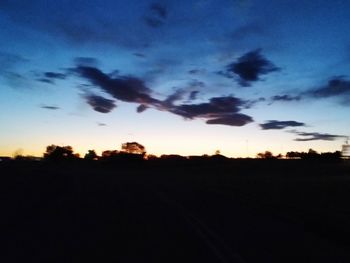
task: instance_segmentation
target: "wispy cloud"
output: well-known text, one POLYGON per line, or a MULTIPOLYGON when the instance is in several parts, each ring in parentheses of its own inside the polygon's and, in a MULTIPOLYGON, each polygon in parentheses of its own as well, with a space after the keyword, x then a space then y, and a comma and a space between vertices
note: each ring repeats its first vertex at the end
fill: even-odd
POLYGON ((335 76, 330 79, 327 84, 324 85, 306 92, 305 95, 316 98, 338 98, 343 102, 349 102, 350 100, 350 81, 345 78, 347 77, 343 76, 335 76))
POLYGON ((40 108, 50 110, 57 110, 61 108, 57 106, 47 105, 43 105, 41 106, 40 107, 40 108))
POLYGON ((291 132, 299 136, 298 138, 294 139, 294 141, 301 141, 299 142, 308 141, 322 140, 325 141, 334 141, 338 139, 343 139, 347 137, 343 135, 330 134, 326 133, 312 132, 302 132, 293 130, 289 132, 291 132))
POLYGON ((298 127, 305 126, 305 123, 294 121, 284 121, 270 120, 262 124, 260 124, 260 127, 264 130, 276 130, 283 129, 289 127, 298 127))
POLYGON ((286 95, 278 95, 272 96, 270 100, 271 100, 271 103, 276 102, 283 102, 300 101, 302 99, 301 95, 297 95, 293 96, 294 95, 290 95, 284 94, 286 95))

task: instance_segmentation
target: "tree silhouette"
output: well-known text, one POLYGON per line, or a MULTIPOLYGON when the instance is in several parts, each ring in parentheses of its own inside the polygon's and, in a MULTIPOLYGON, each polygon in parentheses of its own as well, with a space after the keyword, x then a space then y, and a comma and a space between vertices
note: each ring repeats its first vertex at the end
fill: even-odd
POLYGON ((139 154, 144 155, 146 154, 146 150, 144 146, 136 142, 127 142, 122 144, 122 151, 126 153, 133 154, 139 154))
POLYGON ((48 160, 70 160, 79 158, 79 154, 74 154, 73 149, 71 146, 64 146, 50 145, 46 147, 46 151, 44 154, 44 158, 48 160))
POLYGON ((263 152, 265 153, 259 153, 257 154, 257 158, 264 159, 271 159, 275 158, 272 153, 273 152, 267 151, 263 152))
POLYGON ((98 156, 94 150, 87 150, 89 151, 85 154, 84 159, 86 160, 90 160, 90 161, 94 160, 98 160, 98 156))

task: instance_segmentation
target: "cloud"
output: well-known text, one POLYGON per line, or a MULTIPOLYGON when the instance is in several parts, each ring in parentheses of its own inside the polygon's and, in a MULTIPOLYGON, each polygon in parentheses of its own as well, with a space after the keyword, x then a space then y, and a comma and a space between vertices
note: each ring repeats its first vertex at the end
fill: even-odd
POLYGON ((219 124, 233 126, 243 126, 253 121, 252 117, 250 117, 250 116, 238 113, 234 114, 223 115, 222 117, 221 117, 210 119, 205 122, 208 124, 219 124))
POLYGON ((108 113, 112 111, 116 106, 114 100, 107 99, 101 96, 96 95, 92 94, 85 94, 84 97, 89 105, 96 111, 102 113, 108 113))
POLYGON ((177 89, 174 93, 169 95, 165 100, 164 103, 170 105, 174 104, 174 102, 178 101, 183 99, 183 98, 186 93, 187 92, 183 89, 177 89))
POLYGON ((51 84, 55 84, 54 80, 46 78, 39 78, 35 80, 45 83, 51 84))
POLYGON ((57 110, 61 108, 57 106, 46 105, 43 105, 41 106, 40 107, 40 108, 50 110, 57 110))
POLYGON ((192 69, 188 71, 188 74, 194 75, 201 74, 205 74, 206 72, 206 70, 202 69, 192 69))
POLYGON ((91 57, 76 57, 74 58, 74 62, 76 65, 83 66, 96 66, 94 67, 98 66, 99 62, 98 59, 91 57))
MULTIPOLYGON (((227 96, 210 98, 208 102, 193 104, 185 103, 177 105, 173 104, 182 99, 185 93, 182 89, 177 90, 162 101, 151 96, 152 90, 147 86, 143 80, 133 76, 125 76, 119 75, 112 77, 93 67, 78 66, 74 70, 79 76, 87 80, 92 84, 98 87, 103 91, 106 92, 116 99, 126 102, 140 104, 136 111, 140 113, 151 107, 155 108, 161 111, 166 111, 183 117, 189 119, 200 118, 206 120, 208 124, 221 124, 235 126, 241 126, 254 121, 251 117, 240 113, 240 110, 246 106, 248 102, 232 96, 227 96)), ((88 103, 100 112, 109 112, 113 105, 112 101, 94 95, 87 98, 88 103), (108 105, 101 108, 101 104, 108 105)), ((192 93, 193 96, 198 93, 192 93)))
POLYGON ((151 91, 146 85, 143 80, 136 77, 130 76, 124 76, 118 75, 114 77, 111 77, 95 67, 79 66, 73 70, 77 73, 82 77, 90 81, 90 83, 99 87, 104 91, 108 93, 116 99, 126 102, 131 102, 143 104, 147 105, 148 104, 154 105, 160 102, 150 96, 151 91))
POLYGON ((150 9, 153 11, 154 15, 156 15, 161 18, 164 19, 166 19, 168 15, 168 11, 166 7, 163 5, 159 3, 153 3, 150 5, 150 9))
POLYGON ((144 53, 134 52, 133 55, 140 58, 145 58, 146 56, 144 53))
POLYGON ((189 95, 188 100, 193 101, 191 100, 196 100, 197 97, 199 93, 199 91, 195 90, 196 91, 191 91, 189 95))
POLYGON ((231 96, 226 97, 215 97, 210 99, 208 103, 192 104, 184 104, 177 106, 173 107, 172 112, 176 114, 180 115, 186 118, 203 117, 208 117, 215 116, 225 114, 235 113, 240 111, 240 107, 246 103, 242 100, 231 96))
POLYGON ((291 132, 296 134, 299 136, 301 136, 301 138, 297 138, 293 140, 296 141, 312 141, 316 140, 333 141, 339 139, 347 138, 345 137, 347 136, 331 134, 314 132, 309 132, 311 133, 305 132, 291 131, 291 132))
POLYGON ((208 103, 190 104, 184 104, 172 107, 168 110, 173 113, 189 119, 200 118, 206 119, 206 124, 218 124, 234 126, 242 126, 249 123, 254 120, 249 116, 239 113, 242 106, 244 106, 246 102, 238 98, 231 96, 227 96, 225 97, 215 97, 210 99, 208 103))
POLYGON ((66 78, 66 74, 53 72, 45 72, 44 75, 46 78, 55 79, 64 79, 66 78))
POLYGON ((247 53, 240 57, 237 61, 230 64, 226 66, 226 72, 220 73, 228 77, 233 77, 238 76, 238 81, 241 86, 251 86, 251 83, 261 80, 260 76, 281 70, 277 67, 270 61, 261 54, 261 49, 257 49, 247 53))
POLYGON ((245 109, 249 109, 256 105, 257 104, 265 101, 267 100, 263 97, 261 97, 259 98, 246 101, 246 102, 244 106, 245 109))
POLYGON ((166 7, 163 5, 159 3, 152 3, 149 7, 150 14, 143 18, 146 24, 147 25, 153 28, 157 28, 163 25, 168 15, 168 11, 166 7))
POLYGON ((142 104, 137 107, 137 112, 140 113, 141 113, 148 109, 148 106, 142 104))
POLYGON ((107 124, 99 122, 97 124, 98 126, 103 127, 107 126, 107 124))
POLYGON ((263 130, 278 129, 283 129, 289 127, 296 127, 305 126, 305 123, 294 121, 284 121, 270 120, 262 124, 260 124, 260 126, 263 130))
POLYGON ((299 95, 295 96, 287 95, 277 95, 272 97, 271 96, 271 100, 272 102, 281 101, 287 102, 294 101, 299 101, 301 100, 301 96, 299 95))
POLYGON ((350 100, 350 81, 348 80, 343 76, 334 76, 329 80, 327 84, 312 90, 306 92, 306 95, 316 98, 329 98, 333 97, 336 98, 340 98, 345 102, 349 102, 350 100))
POLYGON ((38 81, 51 84, 55 84, 55 80, 62 80, 66 79, 67 75, 67 74, 55 72, 45 72, 39 75, 43 75, 41 77, 36 80, 38 81))

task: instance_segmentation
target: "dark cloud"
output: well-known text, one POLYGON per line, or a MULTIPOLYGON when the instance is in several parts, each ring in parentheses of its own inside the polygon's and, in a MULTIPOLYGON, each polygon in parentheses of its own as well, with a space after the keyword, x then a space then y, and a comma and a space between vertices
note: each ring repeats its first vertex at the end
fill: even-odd
POLYGON ((210 119, 205 122, 208 124, 217 124, 233 126, 243 126, 253 121, 252 117, 243 114, 237 113, 238 114, 223 115, 222 117, 214 118, 210 119))
POLYGON ((141 113, 148 109, 148 106, 142 104, 137 107, 137 112, 140 113, 141 113))
POLYGON ((202 71, 199 69, 191 69, 193 70, 189 70, 188 73, 194 75, 199 73, 202 71))
POLYGON ((186 91, 182 89, 179 89, 174 92, 174 93, 169 95, 164 101, 165 104, 169 105, 173 105, 174 103, 175 102, 183 99, 185 94, 186 94, 186 91))
POLYGON ((294 121, 284 121, 270 120, 262 124, 260 124, 260 126, 263 130, 278 129, 283 129, 289 127, 298 127, 305 126, 305 123, 294 121))
POLYGON ((348 80, 343 76, 335 76, 330 79, 327 84, 318 88, 306 92, 306 95, 316 98, 332 98, 330 97, 340 98, 345 102, 350 100, 350 81, 348 80))
POLYGON ((301 96, 299 95, 295 96, 287 95, 278 95, 271 97, 271 101, 273 102, 278 101, 282 101, 286 102, 293 101, 299 101, 301 100, 301 96))
POLYGON ((176 102, 182 100, 186 97, 188 102, 196 99, 199 92, 198 90, 193 90, 191 89, 203 87, 205 86, 205 83, 197 80, 193 80, 189 82, 187 87, 182 89, 178 89, 173 93, 168 96, 163 102, 168 105, 172 105, 176 102))
POLYGON ((236 113, 240 111, 240 107, 246 103, 240 99, 230 96, 226 97, 215 97, 210 99, 208 103, 192 104, 184 104, 177 106, 175 106, 172 110, 173 113, 180 115, 186 118, 190 118, 191 119, 195 117, 205 117, 209 118, 213 116, 215 117, 218 115, 236 113))
POLYGON ((208 103, 190 104, 184 104, 172 107, 168 110, 173 113, 190 119, 197 118, 202 118, 207 120, 206 123, 209 124, 220 124, 234 126, 242 126, 249 123, 254 120, 249 116, 239 113, 240 109, 246 102, 238 98, 230 96, 226 97, 215 97, 210 99, 208 103))
POLYGON ((101 127, 107 126, 107 124, 99 122, 96 124, 101 127))
POLYGON ((53 79, 64 79, 66 78, 66 74, 53 72, 45 72, 44 75, 46 78, 53 79))
POLYGON ((107 99, 101 96, 96 95, 92 94, 85 94, 84 97, 89 105, 96 111, 102 113, 108 113, 112 111, 116 106, 114 100, 107 99))
POLYGON ((98 59, 91 57, 75 57, 74 59, 74 63, 79 66, 94 66, 94 67, 98 66, 99 62, 98 59))
MULTIPOLYGON (((152 107, 162 111, 166 111, 189 119, 200 118, 205 119, 208 124, 222 124, 234 126, 241 126, 254 120, 250 117, 240 113, 241 108, 245 107, 248 102, 232 96, 216 97, 210 99, 209 102, 196 104, 184 104, 174 105, 176 101, 182 100, 185 93, 182 89, 177 90, 172 94, 168 96, 165 100, 160 100, 153 97, 151 89, 147 87, 143 80, 132 76, 123 76, 119 75, 113 78, 94 67, 89 67, 79 66, 73 70, 81 77, 87 80, 112 96, 116 99, 126 102, 137 103, 141 104, 137 109, 138 113, 145 111, 147 108, 152 107)), ((94 107, 101 106, 100 99, 103 104, 106 99, 95 96, 88 96, 88 103, 94 107)), ((110 106, 114 105, 113 101, 107 100, 109 102, 106 111, 105 107, 98 108, 100 112, 108 112, 110 106)))
POLYGON ((51 84, 55 84, 55 80, 62 80, 66 79, 67 75, 67 74, 55 72, 46 72, 38 74, 40 76, 41 74, 41 77, 36 80, 38 81, 51 84))
POLYGON ((224 76, 231 77, 238 76, 238 81, 241 86, 250 86, 252 82, 259 81, 261 76, 273 72, 281 70, 277 67, 270 61, 261 54, 261 49, 258 49, 247 53, 240 57, 237 61, 230 64, 226 67, 226 72, 221 72, 224 76))
POLYGON ((299 138, 294 139, 294 141, 312 141, 316 140, 333 141, 339 139, 347 138, 345 137, 347 136, 330 134, 325 133, 311 132, 312 133, 305 132, 291 131, 301 137, 299 138))
POLYGON ((150 9, 153 11, 154 15, 155 15, 163 19, 166 19, 168 15, 168 13, 167 8, 163 5, 159 3, 153 3, 150 5, 150 9))
POLYGON ((149 6, 150 14, 144 17, 145 24, 153 28, 157 28, 163 25, 168 15, 168 13, 167 8, 163 5, 159 3, 153 3, 149 6))
POLYGON ((259 98, 246 101, 246 103, 244 107, 245 109, 249 109, 253 107, 257 104, 261 102, 263 102, 267 100, 263 97, 261 97, 259 98))
POLYGON ((196 100, 197 97, 199 93, 199 91, 195 90, 196 91, 191 91, 189 95, 188 100, 193 101, 191 100, 196 100))
POLYGON ((145 54, 137 52, 133 53, 134 56, 142 58, 145 58, 147 56, 145 54))
POLYGON ((189 88, 203 88, 207 85, 202 81, 199 81, 199 80, 194 79, 190 81, 189 84, 189 88))
POLYGON ((151 90, 147 87, 143 80, 132 76, 122 76, 118 75, 114 77, 111 77, 98 69, 94 67, 78 66, 74 70, 82 77, 90 81, 92 84, 97 86, 117 99, 126 102, 131 102, 143 104, 149 104, 154 105, 160 102, 150 96, 151 90))
POLYGON ((55 84, 54 80, 46 78, 40 78, 36 80, 44 83, 52 84, 55 84))
POLYGON ((43 109, 52 110, 57 110, 61 108, 57 106, 45 105, 41 105, 43 106, 39 106, 43 109))

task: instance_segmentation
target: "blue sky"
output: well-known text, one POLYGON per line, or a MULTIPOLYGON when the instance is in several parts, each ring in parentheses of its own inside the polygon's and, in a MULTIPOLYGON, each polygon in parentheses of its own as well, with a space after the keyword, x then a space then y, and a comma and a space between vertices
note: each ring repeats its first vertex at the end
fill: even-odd
POLYGON ((349 74, 350 50, 350 17, 347 12, 350 8, 349 1, 276 1, 239 0, 165 1, 50 1, 36 0, 26 1, 4 1, 0 3, 0 108, 0 155, 12 155, 15 151, 39 156, 48 144, 71 145, 82 154, 89 149, 103 150, 120 148, 121 142, 136 141, 144 144, 149 153, 212 154, 218 149, 227 156, 254 156, 257 152, 268 150, 278 153, 293 150, 307 150, 330 151, 339 150, 349 132, 350 81, 349 74))

